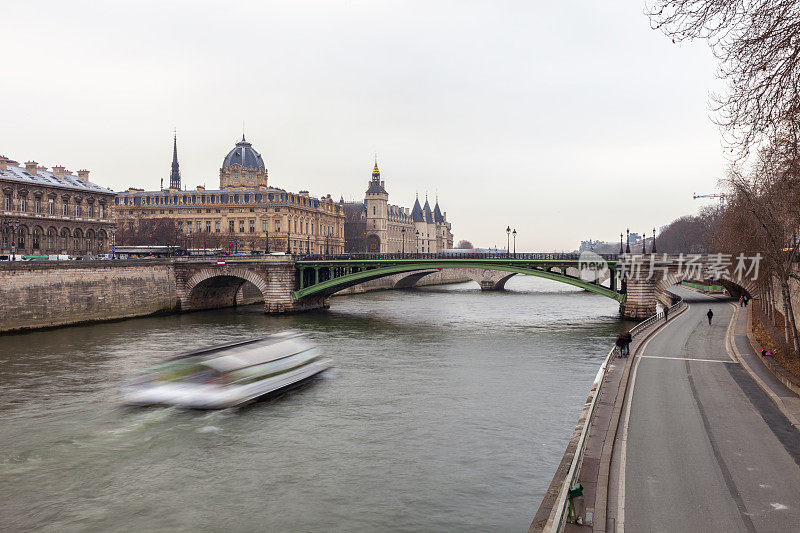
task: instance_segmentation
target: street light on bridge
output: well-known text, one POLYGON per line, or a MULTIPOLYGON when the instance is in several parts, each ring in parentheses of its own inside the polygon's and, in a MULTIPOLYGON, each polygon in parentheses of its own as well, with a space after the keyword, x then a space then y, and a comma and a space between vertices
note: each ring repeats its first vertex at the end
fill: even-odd
POLYGON ((621 232, 620 237, 620 243, 619 254, 622 255, 624 251, 623 246, 623 235, 621 232))
POLYGON ((626 244, 625 253, 628 254, 631 252, 630 245, 630 231, 628 227, 626 230, 626 236, 627 234, 626 240, 626 244))
POLYGON ((511 255, 510 254, 510 237, 511 229, 509 225, 506 230, 507 236, 507 256, 511 255))
POLYGON ((642 235, 642 253, 644 256, 647 252, 646 251, 646 230, 642 235))
POLYGON ((653 239, 652 250, 651 250, 654 254, 657 252, 656 247, 656 230, 657 229, 653 228, 653 239))
POLYGON ((515 244, 516 236, 517 233, 515 228, 512 233, 513 237, 514 246, 513 249, 514 257, 516 257, 516 248, 515 244))
POLYGON ((402 254, 404 257, 405 251, 404 253, 405 235, 406 230, 404 226, 401 230, 402 234, 402 254))

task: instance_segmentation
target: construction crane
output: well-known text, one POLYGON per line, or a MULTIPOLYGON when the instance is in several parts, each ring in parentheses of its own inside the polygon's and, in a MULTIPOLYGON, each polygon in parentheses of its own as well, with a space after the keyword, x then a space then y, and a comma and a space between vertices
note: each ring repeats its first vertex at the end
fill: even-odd
POLYGON ((722 193, 718 194, 707 194, 699 195, 696 193, 693 194, 693 199, 710 198, 719 198, 721 207, 722 206, 724 206, 725 202, 726 195, 722 193))

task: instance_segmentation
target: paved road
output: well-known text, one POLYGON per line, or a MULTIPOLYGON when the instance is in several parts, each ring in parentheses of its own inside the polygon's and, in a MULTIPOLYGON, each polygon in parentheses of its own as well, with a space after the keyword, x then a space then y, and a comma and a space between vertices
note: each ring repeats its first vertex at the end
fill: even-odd
MULTIPOLYGON (((612 490, 618 505, 620 492, 624 494, 624 508, 614 513, 618 531, 726 531, 800 531, 800 432, 787 421, 741 366, 727 354, 725 337, 734 308, 729 304, 684 290, 682 294, 690 303, 690 308, 650 340, 638 363, 627 425, 623 455, 616 466, 625 465, 611 481, 618 484, 621 477, 625 482, 612 490), (715 316, 710 327, 704 314, 712 308, 715 316)), ((624 410, 622 424, 627 423, 624 410)))

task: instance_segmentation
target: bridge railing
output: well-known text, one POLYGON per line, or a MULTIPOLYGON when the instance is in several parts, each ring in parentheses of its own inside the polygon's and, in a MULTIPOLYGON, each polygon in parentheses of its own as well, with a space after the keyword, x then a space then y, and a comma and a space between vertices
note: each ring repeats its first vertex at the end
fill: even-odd
MULTIPOLYGON (((503 252, 493 253, 456 253, 441 252, 437 253, 356 253, 334 254, 308 254, 296 256, 297 260, 304 261, 353 260, 425 260, 430 259, 467 260, 493 259, 498 260, 526 260, 545 261, 549 260, 562 261, 568 260, 576 261, 581 258, 580 254, 568 253, 507 253, 503 252)), ((613 261, 618 260, 618 254, 599 254, 603 259, 613 261)))
MULTIPOLYGON (((568 471, 558 493, 557 500, 543 530, 556 533, 564 531, 569 515, 569 501, 568 497, 570 488, 579 482, 579 476, 586 447, 586 441, 593 419, 598 398, 610 364, 619 353, 619 348, 615 345, 609 352, 597 373, 591 388, 593 395, 585 409, 588 409, 583 420, 579 439, 568 471)), ((665 319, 663 311, 653 315, 635 326, 629 331, 634 339, 642 334, 655 324, 665 319)), ((668 314, 674 314, 688 304, 679 296, 679 301, 668 308, 668 314)))

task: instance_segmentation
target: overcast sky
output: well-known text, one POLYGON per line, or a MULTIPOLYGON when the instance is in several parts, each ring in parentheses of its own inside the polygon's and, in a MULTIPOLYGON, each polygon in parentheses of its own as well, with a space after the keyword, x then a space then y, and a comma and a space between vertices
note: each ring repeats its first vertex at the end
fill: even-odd
POLYGON ((572 250, 585 238, 613 240, 628 226, 635 232, 660 226, 701 206, 691 193, 713 193, 725 167, 719 132, 709 119, 708 93, 719 88, 712 56, 704 43, 676 45, 650 27, 639 1, 403 2, 362 1, 188 2, 4 1, 3 5, 0 153, 18 161, 90 169, 90 180, 119 191, 132 186, 153 190, 169 175, 173 128, 177 128, 180 166, 184 185, 216 187, 222 159, 243 133, 266 161, 271 185, 293 191, 309 189, 312 195, 363 199, 375 152, 392 203, 411 208, 415 193, 438 197, 458 239, 469 239, 477 246, 505 245, 506 225, 518 230, 517 249, 535 251, 572 250))

